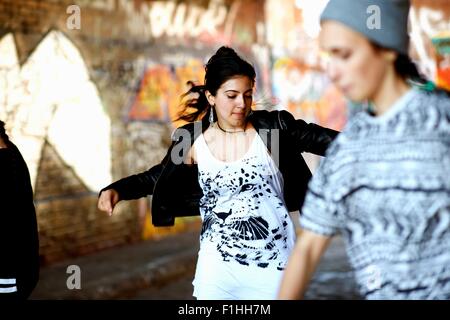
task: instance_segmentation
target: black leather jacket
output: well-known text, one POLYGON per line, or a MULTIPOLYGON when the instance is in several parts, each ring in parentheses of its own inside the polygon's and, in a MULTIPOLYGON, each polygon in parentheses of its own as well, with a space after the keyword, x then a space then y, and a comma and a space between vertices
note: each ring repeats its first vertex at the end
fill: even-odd
MULTIPOLYGON (((196 164, 186 164, 180 161, 185 155, 197 137, 209 127, 207 114, 201 122, 190 123, 177 129, 172 136, 173 141, 164 159, 157 165, 142 173, 123 178, 101 190, 114 189, 119 193, 120 200, 126 200, 137 199, 149 195, 153 195, 152 204, 152 223, 156 226, 172 226, 176 217, 200 215, 199 202, 203 194, 198 181, 198 168, 196 164)), ((286 111, 253 111, 248 118, 261 137, 278 166, 284 180, 284 199, 289 211, 298 210, 302 205, 311 173, 300 152, 308 152, 318 155, 323 156, 330 142, 337 136, 338 132, 312 123, 308 124, 302 120, 295 120, 293 116, 286 111)))

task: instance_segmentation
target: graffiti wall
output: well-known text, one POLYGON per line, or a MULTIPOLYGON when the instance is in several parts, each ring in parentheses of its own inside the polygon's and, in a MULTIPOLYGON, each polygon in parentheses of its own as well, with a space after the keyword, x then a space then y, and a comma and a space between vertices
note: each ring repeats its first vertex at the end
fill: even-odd
POLYGON ((177 65, 158 64, 150 62, 138 84, 136 95, 134 96, 128 109, 127 120, 156 120, 170 122, 175 119, 180 109, 180 103, 181 95, 187 91, 189 87, 186 82, 191 81, 198 84, 203 83, 204 75, 204 65, 203 60, 192 58, 190 59, 184 59, 177 65))
POLYGON ((325 126, 341 130, 346 121, 346 103, 343 97, 331 83, 322 71, 300 63, 298 60, 290 58, 280 58, 275 61, 272 72, 274 94, 277 98, 280 106, 288 110, 297 118, 301 118, 308 122, 315 122, 325 126))
POLYGON ((90 80, 85 63, 78 50, 68 38, 58 31, 54 31, 47 34, 24 63, 20 66, 13 36, 9 33, 0 39, 0 118, 5 121, 12 140, 18 145, 28 165, 33 185, 36 180, 43 145, 46 140, 55 148, 62 158, 91 190, 96 192, 106 181, 111 181, 110 132, 110 120, 105 112, 96 87, 90 80))
MULTIPOLYGON (((316 2, 287 0, 282 7, 279 2, 274 0, 267 0, 266 5, 267 27, 267 39, 272 48, 273 62, 271 70, 273 92, 279 103, 279 108, 285 108, 298 117, 340 130, 346 122, 346 101, 340 92, 332 85, 324 74, 317 39, 320 28, 319 19, 320 13, 328 1, 322 0, 316 2)), ((429 79, 435 82, 441 87, 449 88, 450 72, 450 2, 441 0, 434 1, 428 0, 414 0, 409 16, 410 22, 411 55, 422 73, 429 79)))
POLYGON ((435 48, 436 56, 436 81, 438 86, 450 91, 450 32, 444 32, 437 36, 432 39, 432 42, 435 48))
MULTIPOLYGON (((165 41, 174 42, 180 48, 179 52, 166 52, 156 57, 147 57, 146 64, 135 86, 135 94, 131 96, 126 107, 125 121, 159 121, 170 123, 176 118, 180 108, 180 96, 188 90, 187 82, 192 81, 199 84, 204 81, 204 65, 217 48, 222 45, 231 45, 252 61, 258 71, 257 85, 259 94, 266 97, 270 95, 269 52, 265 47, 259 44, 264 41, 263 18, 263 7, 259 1, 243 1, 239 0, 227 1, 211 0, 206 7, 194 3, 167 1, 156 1, 145 4, 140 9, 141 14, 146 12, 149 18, 151 36, 159 41, 165 41), (192 44, 192 40, 201 45, 196 48, 192 44), (245 18, 238 13, 246 12, 245 18)), ((120 2, 127 10, 128 14, 132 13, 134 9, 120 2)), ((179 122, 174 122, 173 126, 178 126, 179 122)))
POLYGON ((325 75, 320 63, 320 52, 318 47, 317 38, 320 29, 319 18, 320 13, 327 1, 312 2, 287 0, 282 7, 278 1, 270 0, 266 1, 267 31, 268 40, 272 47, 273 63, 271 67, 271 76, 273 92, 279 108, 288 110, 297 118, 301 118, 308 122, 313 122, 339 130, 343 127, 346 121, 346 104, 344 98, 330 82, 325 75))
POLYGON ((450 3, 447 1, 414 0, 412 8, 410 12, 410 33, 411 45, 410 52, 412 56, 418 64, 422 73, 428 78, 445 88, 449 88, 449 66, 450 62, 448 45, 450 32, 450 3))
MULTIPOLYGON (((331 84, 324 71, 317 39, 320 29, 319 17, 322 10, 327 3, 327 0, 313 1, 285 0, 282 7, 277 0, 267 0, 265 4, 267 27, 267 40, 272 49, 273 62, 271 66, 271 76, 273 92, 279 109, 286 109, 293 113, 296 118, 301 118, 309 122, 315 122, 339 130, 343 128, 347 119, 347 102, 341 93, 331 84)), ((409 18, 410 22, 411 55, 422 73, 428 78, 444 88, 449 88, 450 70, 450 2, 445 0, 413 0, 409 18)), ((305 155, 311 168, 314 169, 320 159, 313 156, 305 155)))

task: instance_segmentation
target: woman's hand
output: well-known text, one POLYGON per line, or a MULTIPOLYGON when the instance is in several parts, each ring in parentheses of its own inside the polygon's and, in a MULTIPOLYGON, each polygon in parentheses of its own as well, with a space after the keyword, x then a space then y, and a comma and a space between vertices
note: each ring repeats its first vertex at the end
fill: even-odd
POLYGON ((107 212, 111 217, 114 208, 117 203, 120 199, 119 200, 119 195, 117 191, 113 189, 110 189, 102 191, 98 200, 98 209, 107 212))

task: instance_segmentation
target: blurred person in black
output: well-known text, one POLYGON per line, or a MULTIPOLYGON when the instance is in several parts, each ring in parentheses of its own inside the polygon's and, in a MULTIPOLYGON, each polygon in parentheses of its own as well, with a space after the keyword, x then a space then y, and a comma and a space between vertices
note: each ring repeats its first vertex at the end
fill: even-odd
POLYGON ((4 122, 0 121, 0 262, 0 300, 11 299, 27 299, 37 284, 39 275, 39 244, 36 214, 33 199, 33 193, 28 168, 19 150, 9 139, 5 131, 4 122))

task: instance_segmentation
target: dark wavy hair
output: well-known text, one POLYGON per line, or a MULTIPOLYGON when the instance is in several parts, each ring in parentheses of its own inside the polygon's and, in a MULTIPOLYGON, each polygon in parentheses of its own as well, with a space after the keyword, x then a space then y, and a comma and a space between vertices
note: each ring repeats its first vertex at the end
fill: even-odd
MULTIPOLYGON (((407 54, 399 53, 397 51, 397 56, 394 62, 394 67, 397 74, 405 80, 410 80, 419 83, 426 83, 427 81, 425 77, 419 71, 416 65, 407 54)), ((393 49, 388 49, 381 46, 376 43, 371 41, 372 46, 377 50, 391 50, 393 49)))
MULTIPOLYGON (((397 57, 394 61, 394 66, 396 73, 406 81, 414 83, 420 87, 427 88, 424 90, 442 93, 450 97, 450 92, 444 88, 438 87, 433 82, 428 80, 418 69, 416 65, 412 60, 407 54, 397 53, 397 57)), ((377 44, 371 41, 372 46, 377 50, 389 50, 377 44)))
POLYGON ((408 55, 404 54, 399 54, 394 62, 394 66, 395 70, 403 79, 407 80, 409 79, 415 82, 423 83, 427 82, 426 78, 420 73, 415 63, 411 59, 408 55))
POLYGON ((254 67, 248 62, 242 58, 231 48, 226 46, 221 46, 216 52, 208 61, 205 67, 205 76, 203 85, 195 85, 190 80, 187 84, 192 86, 187 92, 182 95, 183 98, 192 94, 198 94, 198 98, 191 98, 182 104, 182 108, 177 119, 192 122, 204 117, 208 117, 212 109, 206 97, 205 91, 209 91, 214 97, 217 91, 223 83, 236 76, 245 76, 255 82, 256 74, 254 67))

